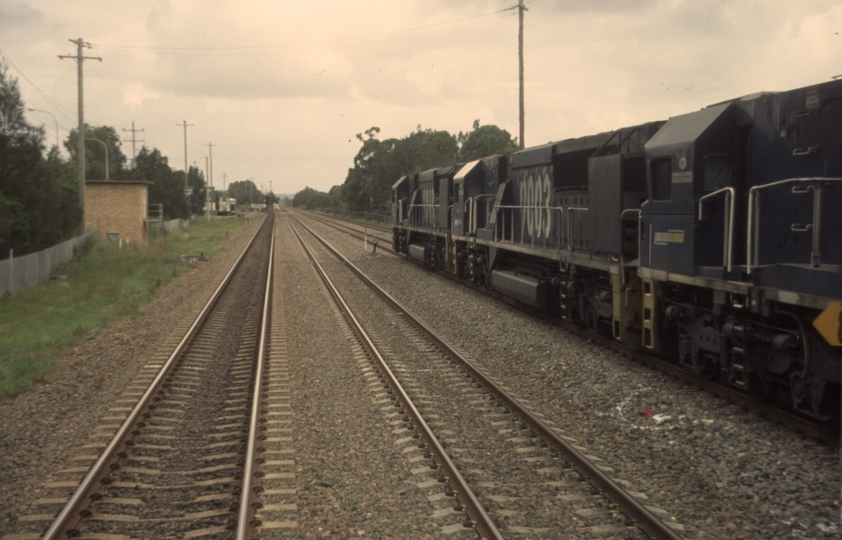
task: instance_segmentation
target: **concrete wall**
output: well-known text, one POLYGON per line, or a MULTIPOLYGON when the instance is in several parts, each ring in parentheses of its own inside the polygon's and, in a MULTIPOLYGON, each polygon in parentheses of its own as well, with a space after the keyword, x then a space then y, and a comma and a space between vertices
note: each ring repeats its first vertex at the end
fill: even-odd
POLYGON ((111 239, 119 238, 124 241, 140 241, 145 242, 147 238, 145 220, 147 216, 148 194, 148 182, 102 182, 86 182, 85 229, 99 229, 101 241, 109 238, 109 234, 118 236, 111 239))

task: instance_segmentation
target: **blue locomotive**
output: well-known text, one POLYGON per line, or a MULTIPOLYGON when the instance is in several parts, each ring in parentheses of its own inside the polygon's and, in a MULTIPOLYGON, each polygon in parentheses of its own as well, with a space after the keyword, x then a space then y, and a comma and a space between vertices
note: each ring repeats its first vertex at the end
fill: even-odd
POLYGON ((795 410, 825 421, 839 418, 842 352, 842 79, 786 92, 757 94, 712 105, 699 111, 658 121, 404 176, 393 185, 393 246, 395 250, 613 338, 632 348, 644 348, 702 374, 745 389, 760 399, 787 396, 795 410))

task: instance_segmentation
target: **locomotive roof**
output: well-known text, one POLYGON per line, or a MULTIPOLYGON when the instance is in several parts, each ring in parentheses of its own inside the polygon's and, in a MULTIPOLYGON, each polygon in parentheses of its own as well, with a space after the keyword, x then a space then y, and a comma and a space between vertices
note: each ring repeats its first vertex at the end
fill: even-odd
POLYGON ((647 150, 658 147, 670 147, 690 144, 695 141, 731 106, 731 102, 709 107, 695 112, 673 117, 645 144, 647 150))

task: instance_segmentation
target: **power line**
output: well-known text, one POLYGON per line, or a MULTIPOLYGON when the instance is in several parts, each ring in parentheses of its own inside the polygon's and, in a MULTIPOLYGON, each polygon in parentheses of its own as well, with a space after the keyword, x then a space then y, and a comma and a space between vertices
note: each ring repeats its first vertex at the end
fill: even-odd
MULTIPOLYGON (((125 91, 127 86, 117 75, 113 70, 111 70, 107 62, 103 62, 102 66, 108 73, 116 82, 120 86, 111 85, 114 89, 125 91)), ((158 125, 162 127, 169 124, 172 121, 163 118, 154 112, 147 109, 140 104, 140 107, 144 108, 148 113, 165 123, 158 125)))
POLYGON ((124 108, 118 103, 113 100, 105 93, 94 85, 93 84, 91 89, 100 96, 104 100, 110 104, 115 110, 121 112, 119 113, 125 114, 127 118, 131 118, 133 115, 133 113, 124 108))
MULTIPOLYGON (((62 109, 68 113, 73 114, 72 112, 48 96, 23 73, 16 65, 8 54, 0 48, 0 53, 20 75, 22 77, 47 101, 57 109, 62 109)), ((71 121, 74 119, 72 118, 60 110, 58 112, 71 121)))
POLYGON ((417 37, 419 31, 434 29, 438 30, 444 27, 491 17, 504 13, 513 8, 507 8, 492 12, 465 18, 422 26, 358 36, 321 40, 306 41, 281 44, 259 45, 183 47, 143 46, 127 46, 112 44, 96 44, 96 48, 101 49, 124 50, 148 50, 177 55, 194 56, 205 56, 205 54, 182 54, 186 53, 199 53, 206 52, 210 55, 217 55, 221 52, 230 51, 266 51, 250 53, 230 54, 225 56, 237 56, 253 54, 265 54, 270 53, 272 49, 282 50, 320 44, 335 44, 339 46, 345 46, 362 45, 406 38, 417 37), (352 43, 356 40, 369 40, 384 36, 386 39, 352 43))

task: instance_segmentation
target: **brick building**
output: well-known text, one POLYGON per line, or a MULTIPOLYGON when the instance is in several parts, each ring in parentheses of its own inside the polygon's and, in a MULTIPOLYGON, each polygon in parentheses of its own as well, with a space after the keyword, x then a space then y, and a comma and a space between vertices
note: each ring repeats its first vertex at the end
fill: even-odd
POLYGON ((147 238, 146 224, 148 217, 148 187, 152 183, 144 181, 86 181, 85 208, 85 229, 99 228, 100 239, 146 242, 147 238))

